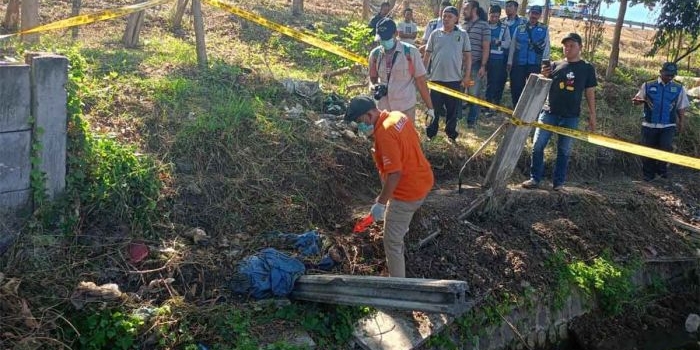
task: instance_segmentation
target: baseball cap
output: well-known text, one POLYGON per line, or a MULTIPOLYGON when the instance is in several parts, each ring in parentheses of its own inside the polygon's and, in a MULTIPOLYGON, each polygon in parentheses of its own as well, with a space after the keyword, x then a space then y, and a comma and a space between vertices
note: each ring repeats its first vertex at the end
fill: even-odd
POLYGON ((450 13, 458 17, 459 17, 459 12, 457 8, 453 6, 447 6, 449 7, 445 7, 444 11, 443 9, 443 14, 446 13, 450 13))
POLYGON ((534 5, 530 8, 529 12, 532 13, 536 13, 541 14, 543 10, 542 6, 538 5, 534 5))
POLYGON ((499 5, 492 5, 489 10, 489 13, 496 13, 500 14, 502 9, 501 8, 499 5))
POLYGON ((369 96, 361 95, 353 98, 349 103, 344 118, 345 121, 348 122, 356 121, 359 117, 376 107, 375 102, 373 98, 369 96))
POLYGON ((520 6, 519 5, 517 1, 513 0, 509 0, 505 2, 505 6, 514 5, 516 7, 520 6))
POLYGON ((581 45, 582 45, 582 39, 580 35, 572 32, 573 33, 568 33, 561 41, 562 45, 565 41, 569 40, 572 40, 576 42, 581 45))
POLYGON ((678 69, 676 63, 670 62, 665 62, 662 67, 661 71, 666 74, 669 75, 677 75, 678 69))
POLYGON ((377 23, 376 28, 377 35, 376 38, 378 40, 387 40, 392 39, 397 29, 396 24, 391 18, 385 17, 377 23))

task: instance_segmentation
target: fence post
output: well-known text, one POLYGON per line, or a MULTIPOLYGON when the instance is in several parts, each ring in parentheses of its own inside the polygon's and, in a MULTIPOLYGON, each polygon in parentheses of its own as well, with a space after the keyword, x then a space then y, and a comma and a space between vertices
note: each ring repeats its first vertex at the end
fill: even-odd
POLYGON ((65 188, 66 173, 67 139, 67 93, 65 87, 67 82, 68 62, 66 57, 58 55, 42 53, 28 53, 25 59, 27 64, 31 64, 31 114, 34 119, 33 141, 41 146, 39 156, 41 161, 38 170, 45 174, 45 184, 46 194, 50 200, 61 194, 65 188))
POLYGON ((7 6, 3 24, 6 30, 13 32, 17 30, 19 22, 19 16, 20 0, 10 0, 7 6))
POLYGON ((203 18, 201 10, 201 0, 192 0, 192 8, 194 20, 196 47, 198 64, 200 68, 204 68, 208 67, 205 39, 205 32, 203 18))
POLYGON ((303 0, 292 0, 292 12, 293 16, 299 16, 303 15, 303 0))
MULTIPOLYGON (((522 153, 525 142, 530 134, 532 127, 520 127, 511 125, 506 132, 504 137, 499 146, 496 154, 483 183, 483 187, 490 189, 497 193, 505 189, 507 182, 511 175, 522 153)), ((531 74, 528 79, 524 90, 514 111, 514 117, 525 122, 532 122, 536 120, 541 110, 549 91, 551 80, 539 75, 531 74)))

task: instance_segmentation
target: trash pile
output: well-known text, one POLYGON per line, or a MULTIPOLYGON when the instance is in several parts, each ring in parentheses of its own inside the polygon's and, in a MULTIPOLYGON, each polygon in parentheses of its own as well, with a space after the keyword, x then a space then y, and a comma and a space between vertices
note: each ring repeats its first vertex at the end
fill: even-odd
POLYGON ((288 255, 274 248, 265 248, 258 253, 242 259, 238 265, 237 272, 231 280, 231 289, 235 294, 251 296, 256 299, 287 296, 293 289, 295 281, 309 270, 314 269, 325 271, 330 271, 343 261, 342 255, 336 247, 330 247, 325 255, 321 256, 324 238, 317 231, 313 230, 300 234, 273 232, 264 235, 266 240, 284 248, 293 249, 298 253, 294 256, 288 255), (320 256, 316 262, 313 261, 320 256))

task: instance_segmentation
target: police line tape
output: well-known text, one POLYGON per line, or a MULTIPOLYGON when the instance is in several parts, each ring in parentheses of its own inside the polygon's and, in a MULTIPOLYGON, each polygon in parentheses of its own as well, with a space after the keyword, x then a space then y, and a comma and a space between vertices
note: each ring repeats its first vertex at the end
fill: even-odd
MULTIPOLYGON (((458 98, 467 102, 479 105, 508 114, 512 125, 537 127, 604 147, 668 162, 700 170, 700 159, 664 151, 631 143, 592 133, 534 122, 527 123, 512 117, 513 111, 505 107, 494 104, 428 81, 428 88, 458 98)), ((337 45, 327 42, 316 37, 268 20, 256 14, 243 10, 228 3, 218 0, 203 0, 211 5, 220 8, 245 19, 308 44, 322 49, 347 59, 363 65, 367 65, 367 58, 356 54, 337 45)), ((110 9, 91 14, 80 15, 39 26, 15 33, 0 36, 0 40, 19 35, 36 33, 50 30, 63 29, 120 17, 158 5, 166 3, 173 0, 152 0, 146 2, 130 5, 115 9, 110 9)))
POLYGON ((145 2, 126 6, 114 9, 109 9, 94 13, 75 16, 62 20, 57 21, 44 25, 42 25, 18 32, 4 35, 0 35, 0 40, 20 35, 31 34, 46 31, 73 27, 111 19, 124 16, 136 12, 158 5, 172 1, 174 0, 153 0, 145 2))

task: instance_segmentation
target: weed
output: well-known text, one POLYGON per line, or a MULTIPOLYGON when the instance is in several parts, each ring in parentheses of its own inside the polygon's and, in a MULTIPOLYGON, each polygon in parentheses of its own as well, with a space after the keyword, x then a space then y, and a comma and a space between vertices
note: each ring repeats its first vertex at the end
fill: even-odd
MULTIPOLYGON (((360 54, 368 54, 368 50, 372 42, 371 38, 369 34, 371 30, 364 23, 352 21, 347 26, 340 29, 340 33, 333 33, 325 32, 322 28, 318 28, 316 33, 319 38, 325 41, 335 43, 348 50, 360 54)), ((332 67, 337 68, 352 64, 348 60, 341 58, 334 54, 318 48, 309 48, 306 51, 310 57, 321 59, 326 63, 330 63, 332 67)))
POLYGON ((297 304, 293 304, 281 309, 275 313, 275 317, 292 321, 299 320, 303 328, 314 335, 320 347, 346 343, 352 335, 356 321, 362 317, 369 315, 375 311, 368 307, 361 307, 339 306, 333 308, 329 308, 325 305, 312 303, 306 303, 302 306, 297 304))
POLYGON ((552 310, 561 310, 565 304, 566 300, 571 294, 571 277, 565 257, 564 252, 560 251, 555 251, 544 264, 549 269, 553 276, 554 280, 554 289, 552 295, 552 310))
POLYGON ((93 312, 87 312, 82 314, 74 315, 72 324, 75 325, 79 335, 73 334, 77 339, 82 349, 94 350, 107 349, 119 349, 123 350, 130 349, 134 346, 140 327, 145 323, 142 318, 132 315, 125 314, 118 310, 111 311, 110 309, 93 312))
POLYGON ((632 299, 635 289, 630 279, 631 275, 631 270, 618 265, 607 259, 602 257, 594 258, 593 264, 590 265, 580 261, 570 264, 569 267, 573 280, 583 291, 590 295, 595 297, 601 310, 608 314, 617 314, 622 311, 623 303, 630 301, 632 299))

